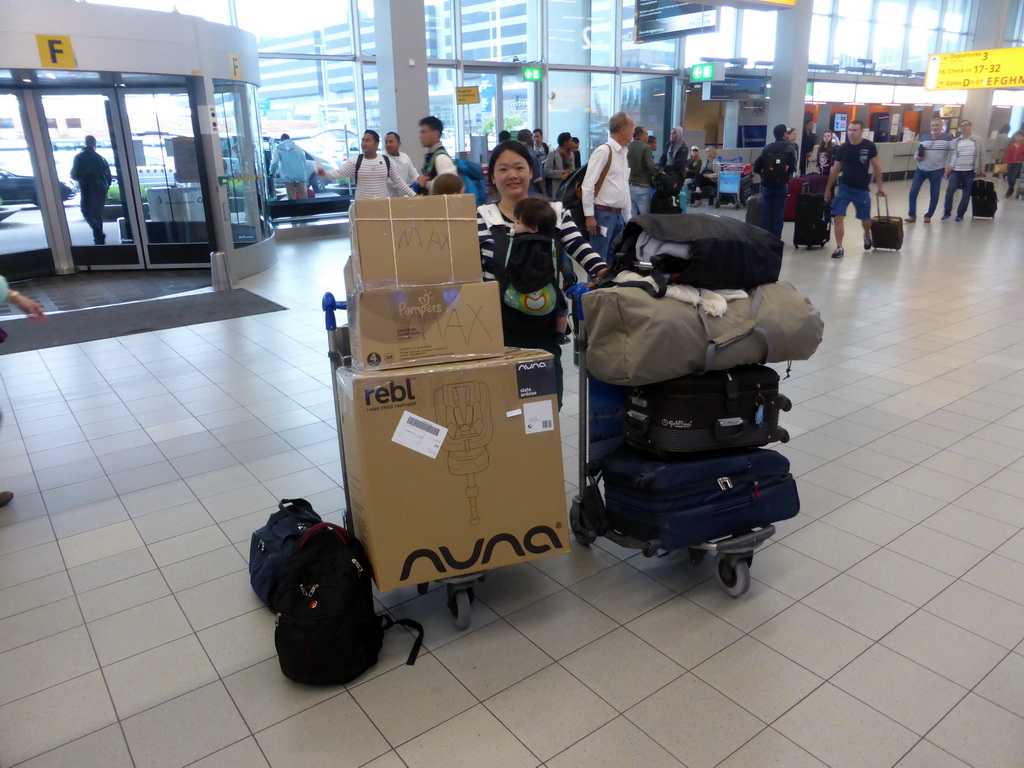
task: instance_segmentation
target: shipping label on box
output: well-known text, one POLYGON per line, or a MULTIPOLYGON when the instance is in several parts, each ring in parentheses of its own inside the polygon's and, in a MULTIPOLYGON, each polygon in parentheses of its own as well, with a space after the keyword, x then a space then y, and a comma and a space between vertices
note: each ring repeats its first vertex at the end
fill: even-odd
POLYGON ((553 357, 537 350, 510 350, 500 358, 378 372, 344 368, 338 371, 347 476, 355 530, 366 546, 381 591, 567 552, 569 541, 560 434, 558 426, 553 357))
POLYGON ((440 195, 403 198, 359 199, 350 208, 352 256, 350 268, 352 283, 345 287, 349 293, 368 289, 482 281, 482 272, 475 203, 472 195, 440 195))
POLYGON ((358 368, 384 369, 452 360, 500 356, 504 349, 499 292, 495 281, 369 290, 349 295, 348 318, 350 328, 353 364, 358 368))

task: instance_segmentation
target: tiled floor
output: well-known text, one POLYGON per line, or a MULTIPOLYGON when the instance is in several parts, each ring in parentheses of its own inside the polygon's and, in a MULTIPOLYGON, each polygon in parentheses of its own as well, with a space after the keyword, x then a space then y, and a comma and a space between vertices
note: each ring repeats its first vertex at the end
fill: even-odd
MULTIPOLYGON (((734 601, 717 588, 709 563, 694 569, 679 555, 649 560, 605 542, 561 557, 493 571, 478 590, 471 630, 457 632, 444 606, 444 590, 386 592, 381 604, 426 625, 426 651, 414 668, 402 665, 409 638, 391 631, 380 665, 346 688, 303 688, 287 682, 276 668, 271 617, 249 590, 245 561, 249 536, 280 497, 301 495, 336 520, 343 501, 319 295, 340 288, 344 243, 283 246, 277 267, 242 284, 293 309, 283 312, 6 357, 0 370, 0 405, 8 416, 0 435, 0 485, 19 494, 0 514, 0 754, 4 766, 280 768, 326 766, 423 767, 773 766, 1020 767, 1024 758, 1024 207, 1010 201, 993 220, 908 225, 904 253, 848 251, 845 260, 787 247, 784 275, 815 300, 827 319, 826 338, 815 359, 797 365, 783 389, 797 405, 784 419, 794 438, 783 448, 798 475, 804 509, 754 561, 751 592, 734 601)), ((572 468, 578 404, 570 395, 562 416, 566 465, 572 468)), ((889 185, 898 200, 906 183, 889 185)))

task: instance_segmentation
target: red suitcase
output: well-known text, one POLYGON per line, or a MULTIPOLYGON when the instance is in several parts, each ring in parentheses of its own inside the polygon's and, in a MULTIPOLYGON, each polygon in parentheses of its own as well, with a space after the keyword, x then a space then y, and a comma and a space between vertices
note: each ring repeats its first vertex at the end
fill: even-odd
POLYGON ((785 204, 784 211, 784 221, 791 222, 796 220, 796 199, 798 195, 806 193, 808 191, 806 182, 799 178, 795 178, 788 181, 788 193, 785 204))

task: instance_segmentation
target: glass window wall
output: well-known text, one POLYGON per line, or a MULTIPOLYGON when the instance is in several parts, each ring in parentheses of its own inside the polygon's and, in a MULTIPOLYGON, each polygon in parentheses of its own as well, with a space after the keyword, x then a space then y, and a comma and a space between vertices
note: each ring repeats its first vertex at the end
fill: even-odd
MULTIPOLYGON (((210 21, 226 24, 231 24, 229 5, 229 0, 89 0, 92 4, 101 5, 111 5, 138 9, 168 12, 176 8, 180 13, 198 16, 210 21)), ((254 0, 235 0, 236 6, 249 2, 253 4, 254 0)), ((257 5, 263 4, 256 0, 257 5)))
POLYGON ((700 63, 703 57, 728 58, 736 58, 736 38, 738 18, 738 13, 735 9, 723 7, 719 9, 718 31, 699 35, 691 35, 686 38, 684 49, 684 66, 688 68, 700 63))
POLYGON ((614 47, 613 26, 615 15, 615 5, 609 0, 548 0, 548 49, 551 62, 555 64, 610 66, 614 64, 614 47))
POLYGON ((756 61, 771 61, 775 60, 776 26, 779 12, 743 11, 741 40, 739 54, 739 58, 747 58, 750 64, 756 61))
POLYGON ((462 59, 468 61, 493 61, 497 62, 534 61, 540 58, 539 42, 540 38, 540 16, 537 5, 540 0, 461 0, 461 25, 462 59))
MULTIPOLYGON (((0 94, 0 255, 40 250, 48 248, 45 232, 42 223, 42 213, 37 204, 36 175, 26 139, 18 99, 14 94, 0 94)), ((69 201, 66 205, 74 206, 75 191, 70 180, 60 188, 69 201)))
POLYGON ((666 70, 677 70, 678 50, 677 43, 673 40, 636 43, 634 39, 635 15, 635 0, 626 0, 622 4, 621 59, 623 68, 666 70))
POLYGON ((567 131, 580 140, 581 161, 586 162, 592 149, 608 140, 607 124, 613 112, 613 79, 612 74, 554 71, 549 73, 548 116, 550 137, 555 137, 559 132, 567 131))
POLYGON ((348 4, 334 0, 292 0, 286 7, 261 0, 235 0, 238 25, 256 36, 258 49, 263 52, 302 54, 350 55, 354 52, 348 4))

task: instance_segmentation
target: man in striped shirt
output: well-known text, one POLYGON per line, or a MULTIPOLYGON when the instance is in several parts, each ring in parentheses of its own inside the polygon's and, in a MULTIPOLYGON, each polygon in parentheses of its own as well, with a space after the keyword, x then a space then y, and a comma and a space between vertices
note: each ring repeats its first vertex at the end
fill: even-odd
POLYGON ((920 190, 927 179, 930 186, 930 203, 923 222, 929 223, 937 207, 946 160, 953 139, 952 135, 943 132, 941 119, 937 117, 931 120, 931 133, 921 139, 917 153, 917 165, 911 186, 907 222, 913 224, 916 220, 916 202, 920 190))
POLYGON ((414 192, 402 178, 399 172, 398 164, 378 152, 380 140, 378 132, 371 130, 366 130, 361 141, 362 153, 354 158, 349 158, 337 171, 330 171, 317 167, 317 174, 325 179, 334 180, 341 178, 354 178, 356 182, 355 199, 374 198, 384 198, 389 196, 387 181, 391 182, 393 187, 403 196, 415 196, 414 192))
POLYGON ((946 221, 951 217, 954 194, 958 188, 962 190, 955 221, 959 222, 963 221, 971 194, 974 177, 984 177, 985 142, 981 137, 973 134, 973 127, 971 121, 965 120, 960 123, 961 135, 953 140, 947 157, 945 175, 948 179, 942 221, 946 221))

